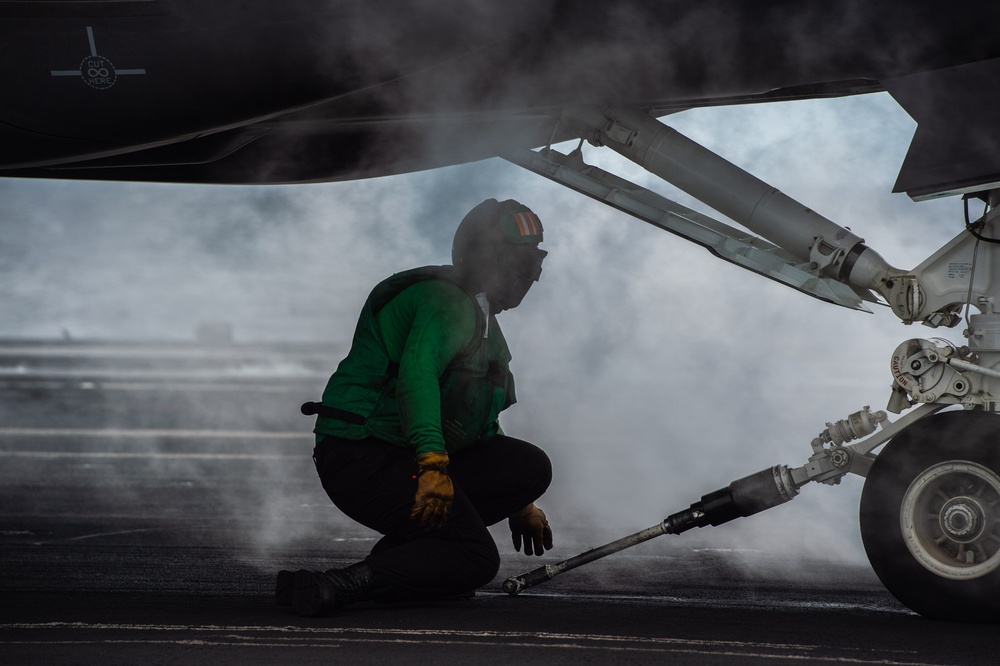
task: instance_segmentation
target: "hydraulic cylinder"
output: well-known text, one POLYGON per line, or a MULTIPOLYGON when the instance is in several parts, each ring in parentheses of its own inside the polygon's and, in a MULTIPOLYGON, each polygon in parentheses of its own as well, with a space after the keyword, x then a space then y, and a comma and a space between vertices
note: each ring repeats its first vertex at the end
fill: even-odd
POLYGON ((861 288, 885 292, 884 282, 891 271, 897 273, 879 254, 864 245, 863 239, 784 194, 775 188, 636 108, 615 106, 602 111, 592 108, 575 109, 566 112, 564 119, 580 136, 598 145, 605 145, 659 177, 794 255, 813 270, 861 288))

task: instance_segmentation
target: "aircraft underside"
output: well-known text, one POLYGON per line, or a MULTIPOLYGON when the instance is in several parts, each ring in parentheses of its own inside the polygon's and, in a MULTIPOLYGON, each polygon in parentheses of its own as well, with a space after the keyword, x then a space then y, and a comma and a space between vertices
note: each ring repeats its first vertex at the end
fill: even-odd
POLYGON ((513 146, 536 148, 549 142, 563 108, 630 103, 658 116, 688 108, 839 96, 886 90, 918 121, 918 130, 895 187, 917 198, 972 187, 986 177, 1000 181, 1000 157, 981 139, 995 130, 993 116, 980 110, 996 107, 995 79, 1000 70, 1000 46, 980 27, 1000 20, 1000 7, 988 2, 905 4, 882 0, 827 2, 711 0, 637 0, 586 4, 556 0, 516 0, 500 4, 465 0, 446 9, 384 0, 291 0, 287 3, 129 0, 114 2, 0 2, 0 40, 15 65, 0 75, 0 175, 12 177, 249 184, 339 181, 401 173, 489 158, 513 146))

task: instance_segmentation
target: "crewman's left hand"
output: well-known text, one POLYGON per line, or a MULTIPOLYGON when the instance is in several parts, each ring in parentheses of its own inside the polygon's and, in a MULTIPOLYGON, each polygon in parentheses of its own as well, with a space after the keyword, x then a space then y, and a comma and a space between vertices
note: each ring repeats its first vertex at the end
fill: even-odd
POLYGON ((543 511, 532 503, 510 516, 508 522, 512 535, 513 544, 516 550, 520 552, 522 540, 524 541, 524 551, 526 555, 542 555, 545 550, 553 549, 553 535, 543 511))
POLYGON ((449 455, 443 452, 429 452, 419 455, 416 459, 418 467, 416 492, 413 506, 409 516, 427 531, 434 531, 443 527, 446 522, 454 500, 454 486, 447 470, 449 455))

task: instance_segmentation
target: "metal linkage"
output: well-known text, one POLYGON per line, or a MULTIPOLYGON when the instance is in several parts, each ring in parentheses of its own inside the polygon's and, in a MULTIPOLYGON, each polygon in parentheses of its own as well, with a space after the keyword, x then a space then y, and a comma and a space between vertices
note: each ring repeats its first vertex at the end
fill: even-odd
POLYGON ((776 245, 688 208, 627 180, 584 162, 580 148, 565 156, 552 148, 537 152, 526 150, 505 154, 505 159, 658 227, 704 247, 718 257, 819 299, 849 308, 870 312, 864 301, 878 302, 871 293, 853 288, 829 277, 823 277, 809 267, 809 262, 786 251, 776 245))
POLYGON ((882 411, 872 413, 868 405, 844 419, 826 424, 827 428, 810 442, 814 453, 806 465, 795 470, 795 475, 801 484, 811 480, 835 486, 845 474, 852 471, 861 475, 865 474, 871 462, 863 456, 856 461, 853 450, 844 446, 845 443, 871 435, 888 416, 882 411))
POLYGON ((891 266, 849 229, 835 223, 647 114, 641 108, 625 106, 577 107, 564 109, 560 121, 580 137, 594 145, 607 147, 685 192, 793 256, 799 266, 818 277, 825 276, 856 289, 859 294, 872 290, 885 297, 889 293, 887 282, 903 272, 891 266))
POLYGON ((812 443, 814 451, 818 452, 822 447, 823 443, 828 443, 836 445, 842 445, 847 442, 865 437, 875 432, 879 423, 886 419, 887 415, 881 411, 872 413, 869 406, 865 406, 863 409, 850 415, 846 418, 833 423, 827 422, 827 427, 812 443))
POLYGON ((890 366, 893 378, 893 390, 888 409, 898 414, 916 403, 929 403, 961 405, 967 408, 980 408, 997 412, 1000 394, 1000 371, 984 363, 997 363, 996 341, 991 341, 988 347, 983 347, 981 338, 987 337, 982 322, 993 324, 996 314, 972 316, 973 328, 969 347, 958 347, 945 340, 910 339, 900 344, 893 353, 890 366))
POLYGON ((880 296, 905 323, 921 322, 933 327, 958 325, 963 306, 980 306, 1000 293, 1000 242, 1000 190, 988 193, 989 205, 981 218, 918 266, 907 272, 893 267, 848 228, 831 221, 635 107, 566 107, 559 120, 561 126, 571 129, 581 140, 607 147, 735 221, 757 236, 743 233, 658 196, 634 184, 583 163, 579 149, 568 157, 547 149, 540 154, 527 151, 505 155, 508 160, 708 248, 719 257, 821 299, 855 309, 864 309, 861 301, 877 302, 880 296))

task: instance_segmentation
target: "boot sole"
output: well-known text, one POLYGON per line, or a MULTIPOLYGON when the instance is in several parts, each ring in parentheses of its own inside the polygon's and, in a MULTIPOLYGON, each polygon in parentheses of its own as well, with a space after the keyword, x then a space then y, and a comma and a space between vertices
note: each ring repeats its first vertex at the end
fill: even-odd
POLYGON ((280 607, 287 607, 293 605, 294 586, 294 572, 287 570, 280 570, 277 575, 275 594, 276 605, 280 607))
POLYGON ((321 573, 307 570, 297 570, 293 575, 292 607, 295 614, 305 617, 316 617, 333 608, 333 596, 321 573))

